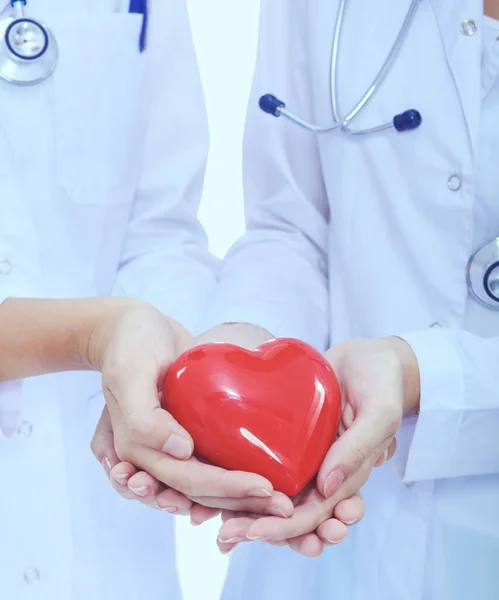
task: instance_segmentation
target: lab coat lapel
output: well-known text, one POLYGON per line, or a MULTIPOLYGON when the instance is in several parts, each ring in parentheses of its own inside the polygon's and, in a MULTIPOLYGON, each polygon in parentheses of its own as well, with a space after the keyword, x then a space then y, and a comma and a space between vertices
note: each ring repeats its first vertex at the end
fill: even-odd
POLYGON ((459 94, 468 131, 474 161, 476 162, 480 117, 481 113, 481 60, 483 9, 483 0, 430 0, 435 14, 449 65, 459 94), (468 20, 473 20, 478 27, 477 32, 472 36, 463 35, 460 30, 461 23, 468 20))

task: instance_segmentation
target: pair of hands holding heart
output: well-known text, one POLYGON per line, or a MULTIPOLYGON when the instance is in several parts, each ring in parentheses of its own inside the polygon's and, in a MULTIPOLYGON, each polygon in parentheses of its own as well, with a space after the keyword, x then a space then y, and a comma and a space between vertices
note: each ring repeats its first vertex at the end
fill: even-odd
POLYGON ((251 349, 268 339, 268 334, 253 326, 221 326, 196 341, 166 322, 158 329, 158 315, 150 314, 134 319, 115 325, 124 335, 135 323, 134 334, 125 356, 116 331, 110 337, 115 343, 101 342, 103 382, 107 405, 91 445, 119 494, 175 514, 190 514, 193 524, 199 524, 223 512, 218 542, 221 552, 229 552, 237 543, 259 539, 278 545, 287 545, 308 556, 318 556, 327 544, 341 542, 347 534, 347 526, 361 519, 365 508, 358 493, 374 466, 380 466, 395 450, 395 435, 405 410, 415 408, 419 397, 417 365, 408 344, 397 338, 352 341, 333 348, 323 357, 297 340, 269 341, 255 353, 228 345, 201 345, 184 353, 186 349, 202 342, 229 342, 251 349), (195 447, 202 459, 191 455, 195 447), (339 437, 333 441, 339 424, 339 437))

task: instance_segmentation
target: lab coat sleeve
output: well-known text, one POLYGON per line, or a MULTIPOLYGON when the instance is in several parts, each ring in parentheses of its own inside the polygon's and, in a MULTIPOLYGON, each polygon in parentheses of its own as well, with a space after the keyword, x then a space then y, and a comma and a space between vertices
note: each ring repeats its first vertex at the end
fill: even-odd
POLYGON ((286 121, 265 114, 259 109, 258 100, 263 94, 271 93, 288 102, 288 108, 308 120, 315 120, 310 90, 305 28, 302 21, 306 12, 306 0, 294 1, 292 10, 288 0, 264 0, 261 5, 260 30, 257 61, 247 115, 243 154, 244 195, 247 231, 229 251, 222 265, 218 283, 211 298, 204 323, 205 328, 224 322, 248 322, 262 326, 276 336, 300 338, 323 350, 328 344, 328 310, 327 253, 328 208, 315 135, 304 131, 286 121))
POLYGON ((421 392, 420 415, 406 419, 398 435, 398 450, 393 460, 397 473, 405 482, 455 477, 494 474, 499 474, 499 338, 481 338, 462 330, 442 328, 422 331, 400 336, 410 344, 418 360, 421 380, 421 392))
POLYGON ((115 295, 140 298, 151 303, 168 315, 176 319, 193 332, 215 281, 217 262, 209 252, 206 234, 198 219, 198 213, 205 172, 208 148, 207 117, 185 1, 164 2, 156 0, 152 5, 146 52, 148 56, 145 89, 146 136, 141 175, 114 291, 115 295))

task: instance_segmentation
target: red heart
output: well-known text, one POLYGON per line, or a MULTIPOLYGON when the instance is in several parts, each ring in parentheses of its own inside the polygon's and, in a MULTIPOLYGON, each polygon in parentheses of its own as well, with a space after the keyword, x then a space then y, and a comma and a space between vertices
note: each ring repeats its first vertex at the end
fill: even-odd
POLYGON ((229 344, 207 344, 191 349, 177 359, 168 372, 165 383, 163 397, 164 406, 192 436, 198 455, 223 468, 258 473, 271 481, 275 489, 292 496, 301 491, 315 476, 337 432, 340 416, 340 391, 334 372, 321 354, 303 342, 292 339, 279 339, 264 344, 255 351, 249 351, 229 344))

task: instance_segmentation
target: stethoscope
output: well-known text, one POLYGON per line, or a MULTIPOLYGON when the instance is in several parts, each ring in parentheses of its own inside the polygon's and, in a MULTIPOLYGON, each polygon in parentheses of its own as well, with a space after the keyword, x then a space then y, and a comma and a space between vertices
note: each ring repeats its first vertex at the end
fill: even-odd
MULTIPOLYGON (((366 129, 354 129, 349 126, 354 118, 358 116, 381 86, 401 51, 422 0, 412 0, 398 35, 385 61, 370 86, 357 103, 345 117, 340 116, 338 106, 338 56, 341 36, 345 19, 345 12, 348 0, 340 0, 334 31, 330 64, 331 105, 334 122, 328 126, 314 125, 302 119, 287 109, 285 103, 270 93, 260 97, 259 104, 261 110, 275 117, 284 117, 305 130, 318 134, 338 132, 353 136, 368 136, 387 131, 404 132, 416 129, 422 124, 422 118, 419 111, 410 109, 394 116, 390 122, 366 129)), ((490 309, 499 310, 499 237, 479 248, 470 258, 467 267, 467 282, 470 295, 481 304, 490 309)))
MULTIPOLYGON (((13 16, 0 21, 0 37, 4 37, 4 43, 0 45, 0 78, 10 83, 20 85, 31 85, 39 83, 48 78, 55 70, 58 60, 58 46, 54 35, 46 25, 26 16, 25 11, 27 0, 11 0, 10 3, 13 9, 13 16)), ((142 15, 142 25, 139 42, 139 47, 141 52, 145 50, 148 19, 148 0, 130 0, 129 13, 138 13, 142 15)))
POLYGON ((10 83, 21 85, 27 85, 39 83, 48 78, 53 72, 56 66, 58 58, 58 49, 56 41, 52 33, 45 25, 25 16, 25 8, 27 0, 10 0, 14 13, 12 17, 0 21, 0 36, 4 35, 4 43, 0 48, 0 78, 10 83))

